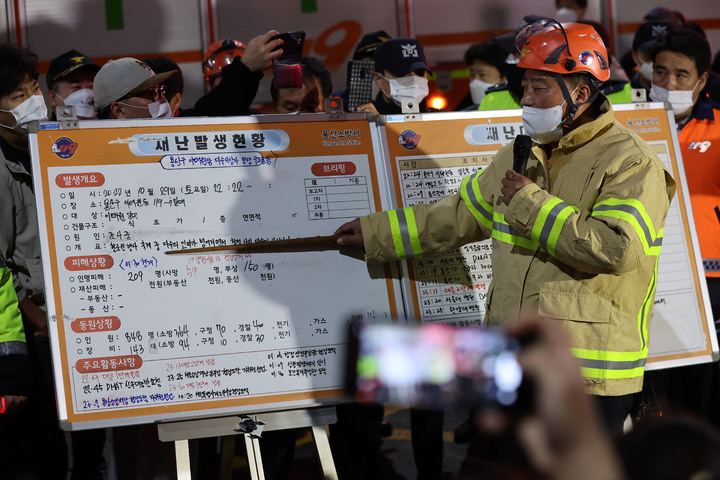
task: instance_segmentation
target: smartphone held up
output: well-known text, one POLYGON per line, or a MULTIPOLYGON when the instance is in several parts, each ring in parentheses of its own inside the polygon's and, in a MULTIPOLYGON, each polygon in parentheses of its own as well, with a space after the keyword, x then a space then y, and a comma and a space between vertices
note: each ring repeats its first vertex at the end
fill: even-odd
POLYGON ((278 89, 301 89, 303 85, 301 61, 305 38, 305 31, 295 31, 291 32, 280 33, 271 40, 282 39, 283 43, 281 46, 283 53, 273 61, 273 80, 274 86, 278 89))
POLYGON ((410 326, 394 324, 357 324, 352 326, 347 381, 348 392, 359 402, 375 402, 447 410, 457 408, 496 408, 513 410, 527 407, 529 391, 517 360, 520 342, 495 329, 468 327, 453 327, 442 324, 425 324, 421 326, 410 326))

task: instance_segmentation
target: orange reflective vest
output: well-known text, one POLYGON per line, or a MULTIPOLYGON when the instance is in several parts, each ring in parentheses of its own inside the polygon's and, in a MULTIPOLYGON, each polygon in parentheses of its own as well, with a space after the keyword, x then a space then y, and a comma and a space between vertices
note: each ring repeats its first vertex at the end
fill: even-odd
POLYGON ((720 106, 702 97, 698 103, 689 122, 683 127, 678 136, 682 151, 683 162, 690 195, 694 219, 706 276, 720 278, 720 106))

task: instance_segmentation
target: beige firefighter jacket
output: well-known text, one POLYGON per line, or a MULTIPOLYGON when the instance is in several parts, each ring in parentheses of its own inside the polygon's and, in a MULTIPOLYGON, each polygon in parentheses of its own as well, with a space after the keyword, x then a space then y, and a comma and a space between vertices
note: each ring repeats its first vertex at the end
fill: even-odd
POLYGON ((492 326, 517 317, 521 310, 562 320, 571 338, 574 355, 581 359, 590 394, 617 396, 641 391, 657 273, 657 264, 666 216, 675 191, 675 181, 647 143, 615 121, 610 102, 603 100, 600 117, 565 134, 548 159, 542 149, 534 146, 527 165, 527 177, 536 182, 519 190, 507 207, 502 201, 501 180, 513 164, 513 145, 502 148, 488 168, 464 179, 460 192, 446 197, 433 204, 377 213, 361 218, 367 262, 385 262, 448 250, 476 241, 492 237, 493 257, 493 279, 487 297, 486 322, 492 326))

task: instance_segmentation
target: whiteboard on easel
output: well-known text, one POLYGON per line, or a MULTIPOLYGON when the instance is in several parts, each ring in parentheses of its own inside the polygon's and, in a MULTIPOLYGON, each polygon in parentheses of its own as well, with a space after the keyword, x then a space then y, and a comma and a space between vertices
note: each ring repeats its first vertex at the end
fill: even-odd
MULTIPOLYGON (((677 182, 677 192, 667 217, 660 259, 653 319, 650 328, 648 370, 710 361, 718 356, 718 348, 687 188, 673 115, 660 104, 613 105, 618 121, 642 137, 657 153, 677 182)), ((385 117, 380 128, 387 175, 393 190, 392 208, 406 207, 421 202, 430 203, 459 189, 462 178, 488 166, 499 149, 522 133, 521 110, 496 111, 448 114, 400 115, 385 117)), ((490 240, 470 244, 451 252, 403 262, 403 279, 408 317, 424 322, 440 322, 463 326, 482 324, 485 312, 485 299, 492 276, 492 250, 490 240)))
POLYGON ((371 276, 357 261, 334 250, 295 253, 165 255, 168 250, 327 235, 350 219, 386 208, 386 181, 374 155, 377 131, 361 113, 338 121, 324 115, 128 121, 80 122, 79 129, 59 130, 56 122, 43 123, 30 138, 60 417, 64 429, 78 429, 304 407, 335 401, 342 395, 347 327, 354 318, 389 320, 403 315, 399 285, 385 270, 371 276))

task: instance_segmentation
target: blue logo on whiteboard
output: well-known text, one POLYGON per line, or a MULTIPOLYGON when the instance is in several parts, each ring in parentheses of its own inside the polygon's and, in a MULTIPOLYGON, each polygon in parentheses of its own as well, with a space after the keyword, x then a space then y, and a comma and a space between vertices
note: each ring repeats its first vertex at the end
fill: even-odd
POLYGON ((73 156, 78 146, 79 145, 68 137, 60 137, 52 144, 51 151, 59 157, 63 159, 67 159, 73 156))
POLYGON ((399 135, 398 140, 399 144, 405 148, 410 150, 415 149, 418 145, 421 137, 412 130, 405 130, 399 135))

